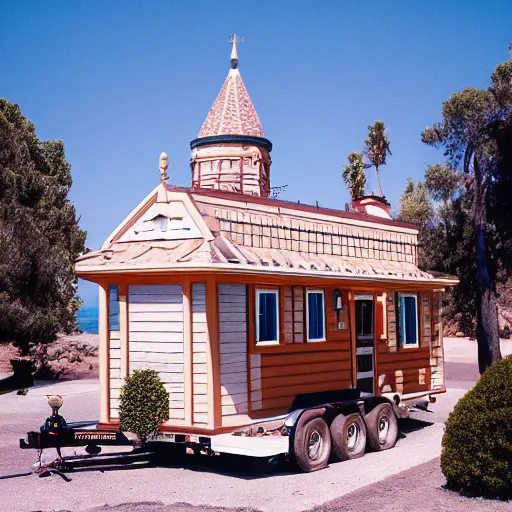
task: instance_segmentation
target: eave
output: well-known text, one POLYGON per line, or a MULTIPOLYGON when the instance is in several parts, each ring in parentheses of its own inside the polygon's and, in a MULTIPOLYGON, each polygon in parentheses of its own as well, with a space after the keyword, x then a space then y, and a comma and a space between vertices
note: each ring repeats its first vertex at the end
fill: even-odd
POLYGON ((426 289, 455 286, 459 282, 457 278, 420 279, 422 278, 370 275, 349 275, 332 272, 320 271, 311 272, 275 267, 263 268, 240 264, 209 264, 181 263, 175 265, 157 266, 150 268, 136 268, 131 265, 101 266, 91 266, 86 269, 76 271, 79 277, 93 281, 108 276, 117 276, 121 275, 132 276, 167 276, 189 274, 211 275, 256 276, 263 278, 282 278, 327 279, 365 284, 388 285, 392 284, 403 285, 415 285, 426 289))

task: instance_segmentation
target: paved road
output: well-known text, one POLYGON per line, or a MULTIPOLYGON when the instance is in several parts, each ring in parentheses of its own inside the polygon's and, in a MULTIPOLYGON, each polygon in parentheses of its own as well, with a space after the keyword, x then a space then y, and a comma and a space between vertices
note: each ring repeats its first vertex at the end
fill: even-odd
MULTIPOLYGON (((422 508, 422 494, 428 490, 421 482, 425 479, 432 492, 437 492, 442 482, 437 460, 440 454, 440 443, 446 418, 456 402, 473 384, 478 376, 474 362, 458 362, 459 347, 453 354, 448 350, 446 367, 449 390, 432 407, 432 413, 418 413, 413 420, 404 421, 401 426, 404 434, 394 449, 380 453, 370 453, 361 459, 331 465, 328 469, 312 474, 298 474, 285 464, 275 468, 254 467, 247 458, 233 458, 226 462, 217 458, 187 458, 187 463, 165 468, 148 467, 126 470, 99 471, 93 470, 72 473, 72 482, 66 483, 56 476, 43 479, 32 476, 0 480, 1 502, 0 509, 13 511, 54 510, 84 511, 106 506, 102 511, 112 507, 118 512, 155 510, 183 512, 206 506, 242 510, 272 511, 279 509, 296 512, 319 507, 323 510, 354 510, 358 502, 369 496, 378 501, 357 510, 427 510, 431 507, 422 508), (403 494, 417 508, 407 507, 407 501, 396 501, 395 482, 402 482, 403 494), (415 498, 405 492, 407 481, 418 484, 422 491, 415 498), (395 508, 385 508, 384 503, 394 503, 395 508), (188 503, 182 507, 168 506, 177 503, 188 503)), ((35 459, 35 453, 16 449, 18 438, 28 429, 37 429, 48 413, 45 397, 50 388, 40 387, 30 390, 27 396, 5 395, 0 397, 2 412, 0 419, 0 475, 17 471, 26 471, 35 459)), ((97 381, 76 381, 69 383, 59 383, 51 386, 52 393, 60 392, 64 397, 63 415, 70 421, 97 417, 99 392, 97 381)))

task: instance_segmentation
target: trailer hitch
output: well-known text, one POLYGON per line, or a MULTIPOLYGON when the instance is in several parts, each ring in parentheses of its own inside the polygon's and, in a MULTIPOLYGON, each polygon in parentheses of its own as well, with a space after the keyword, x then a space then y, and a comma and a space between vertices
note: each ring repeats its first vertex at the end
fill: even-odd
POLYGON ((21 449, 36 449, 38 453, 38 461, 37 468, 32 472, 2 477, 26 476, 34 473, 44 477, 55 474, 60 476, 66 481, 72 481, 63 473, 83 467, 115 465, 127 465, 138 462, 152 462, 154 458, 154 452, 141 450, 135 441, 129 439, 122 431, 114 429, 105 430, 96 428, 98 422, 83 422, 69 423, 58 413, 64 401, 60 395, 47 395, 49 404, 52 409, 52 413, 38 431, 31 431, 27 433, 26 439, 20 439, 19 444, 21 449), (41 464, 41 458, 43 450, 48 448, 56 448, 58 457, 46 465, 41 464), (84 446, 87 454, 62 457, 61 448, 84 446), (133 451, 101 454, 101 446, 131 446, 133 451))

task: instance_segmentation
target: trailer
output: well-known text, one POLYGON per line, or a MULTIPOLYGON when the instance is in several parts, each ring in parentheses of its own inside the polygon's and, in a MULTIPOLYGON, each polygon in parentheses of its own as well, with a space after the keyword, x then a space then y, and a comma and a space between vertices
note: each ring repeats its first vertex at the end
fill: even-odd
MULTIPOLYGON (((101 248, 78 257, 76 264, 78 277, 99 284, 99 313, 101 406, 99 428, 116 429, 119 425, 119 396, 125 378, 135 369, 155 369, 170 395, 170 419, 161 426, 161 439, 207 452, 243 453, 259 456, 288 454, 305 471, 324 467, 332 451, 339 459, 360 456, 367 447, 377 451, 395 445, 397 433, 396 420, 415 404, 427 403, 445 391, 442 336, 441 301, 444 288, 457 284, 457 279, 418 268, 418 228, 391 218, 391 207, 384 197, 366 196, 353 201, 351 208, 340 210, 271 198, 270 175, 272 143, 264 137, 263 128, 240 75, 236 50, 225 82, 191 147, 191 188, 168 185, 168 156, 163 152, 159 159, 160 182, 106 239, 101 248)), ((111 201, 123 191, 121 182, 111 201)))
MULTIPOLYGON (((60 474, 82 467, 165 461, 170 452, 162 446, 177 448, 174 453, 214 456, 225 454, 246 456, 273 461, 284 459, 292 461, 298 469, 304 472, 310 472, 325 468, 330 461, 342 461, 362 457, 366 451, 382 451, 393 447, 398 439, 398 418, 408 417, 411 408, 396 403, 386 397, 378 397, 352 389, 301 395, 297 397, 289 413, 253 423, 243 428, 237 428, 232 431, 208 436, 188 433, 160 433, 153 436, 142 449, 137 439, 117 429, 98 428, 98 423, 94 421, 81 421, 69 423, 58 412, 64 401, 60 395, 49 395, 49 403, 52 408, 52 413, 38 431, 27 432, 26 439, 20 439, 20 449, 37 449, 41 459, 42 450, 54 448, 59 456, 43 469, 43 474, 48 471, 60 474), (133 451, 101 454, 103 446, 131 447, 133 451), (83 447, 86 454, 62 457, 61 449, 83 447)), ((416 407, 426 409, 427 403, 417 402, 416 407)))

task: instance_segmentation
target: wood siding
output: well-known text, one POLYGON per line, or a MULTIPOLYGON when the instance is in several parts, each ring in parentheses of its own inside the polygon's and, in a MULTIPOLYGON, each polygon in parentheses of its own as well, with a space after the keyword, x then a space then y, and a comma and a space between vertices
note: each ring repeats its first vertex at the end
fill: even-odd
POLYGON ((109 383, 110 417, 115 419, 119 418, 119 396, 123 381, 121 374, 121 356, 120 335, 120 331, 116 330, 111 330, 109 333, 109 383))
MULTIPOLYGON (((300 286, 284 286, 279 289, 281 300, 279 317, 281 321, 280 329, 284 332, 279 346, 254 347, 262 353, 251 353, 250 358, 250 410, 257 417, 273 414, 280 414, 288 411, 297 394, 346 388, 351 386, 350 339, 348 292, 343 292, 344 309, 338 313, 334 310, 333 298, 334 286, 316 287, 310 289, 323 289, 325 301, 325 318, 326 341, 307 343, 306 338, 306 305, 305 301, 306 287, 300 286), (341 321, 343 328, 339 329, 341 321), (280 351, 286 347, 286 351, 280 351)), ((255 315, 254 301, 249 301, 251 307, 249 318, 255 315)), ((255 287, 250 286, 249 293, 255 293, 255 287)))
POLYGON ((342 351, 338 350, 312 351, 297 353, 251 355, 251 395, 252 409, 267 411, 271 414, 288 411, 294 399, 298 394, 339 389, 350 387, 350 360, 348 346, 346 350, 342 351))
POLYGON ((200 427, 208 425, 208 388, 207 353, 207 339, 208 333, 207 329, 206 308, 206 287, 205 283, 194 283, 192 286, 192 326, 193 388, 193 424, 200 427))
POLYGON ((223 424, 226 424, 225 417, 248 413, 247 347, 247 286, 242 284, 218 284, 219 337, 220 347, 220 370, 221 400, 223 424))
POLYGON ((184 357, 183 290, 181 285, 130 285, 128 298, 129 324, 129 366, 130 370, 149 368, 155 370, 169 393, 170 405, 170 423, 176 423, 183 422, 185 418, 184 395, 184 357))
POLYGON ((432 310, 432 322, 433 326, 431 338, 431 346, 430 369, 431 374, 430 383, 431 389, 438 390, 443 389, 445 384, 444 377, 444 364, 443 341, 442 315, 441 292, 434 292, 432 296, 432 301, 433 305, 432 310))
MULTIPOLYGON (((432 389, 430 379, 431 345, 431 305, 429 292, 419 293, 417 302, 418 308, 418 347, 405 347, 400 343, 399 328, 397 320, 398 309, 394 290, 386 290, 387 336, 376 336, 376 379, 381 375, 385 375, 383 385, 381 389, 384 392, 397 392, 403 394, 416 393, 432 389)), ((377 300, 376 307, 381 309, 380 313, 375 318, 382 322, 382 307, 377 300)), ((376 332, 383 330, 376 325, 376 332)))

